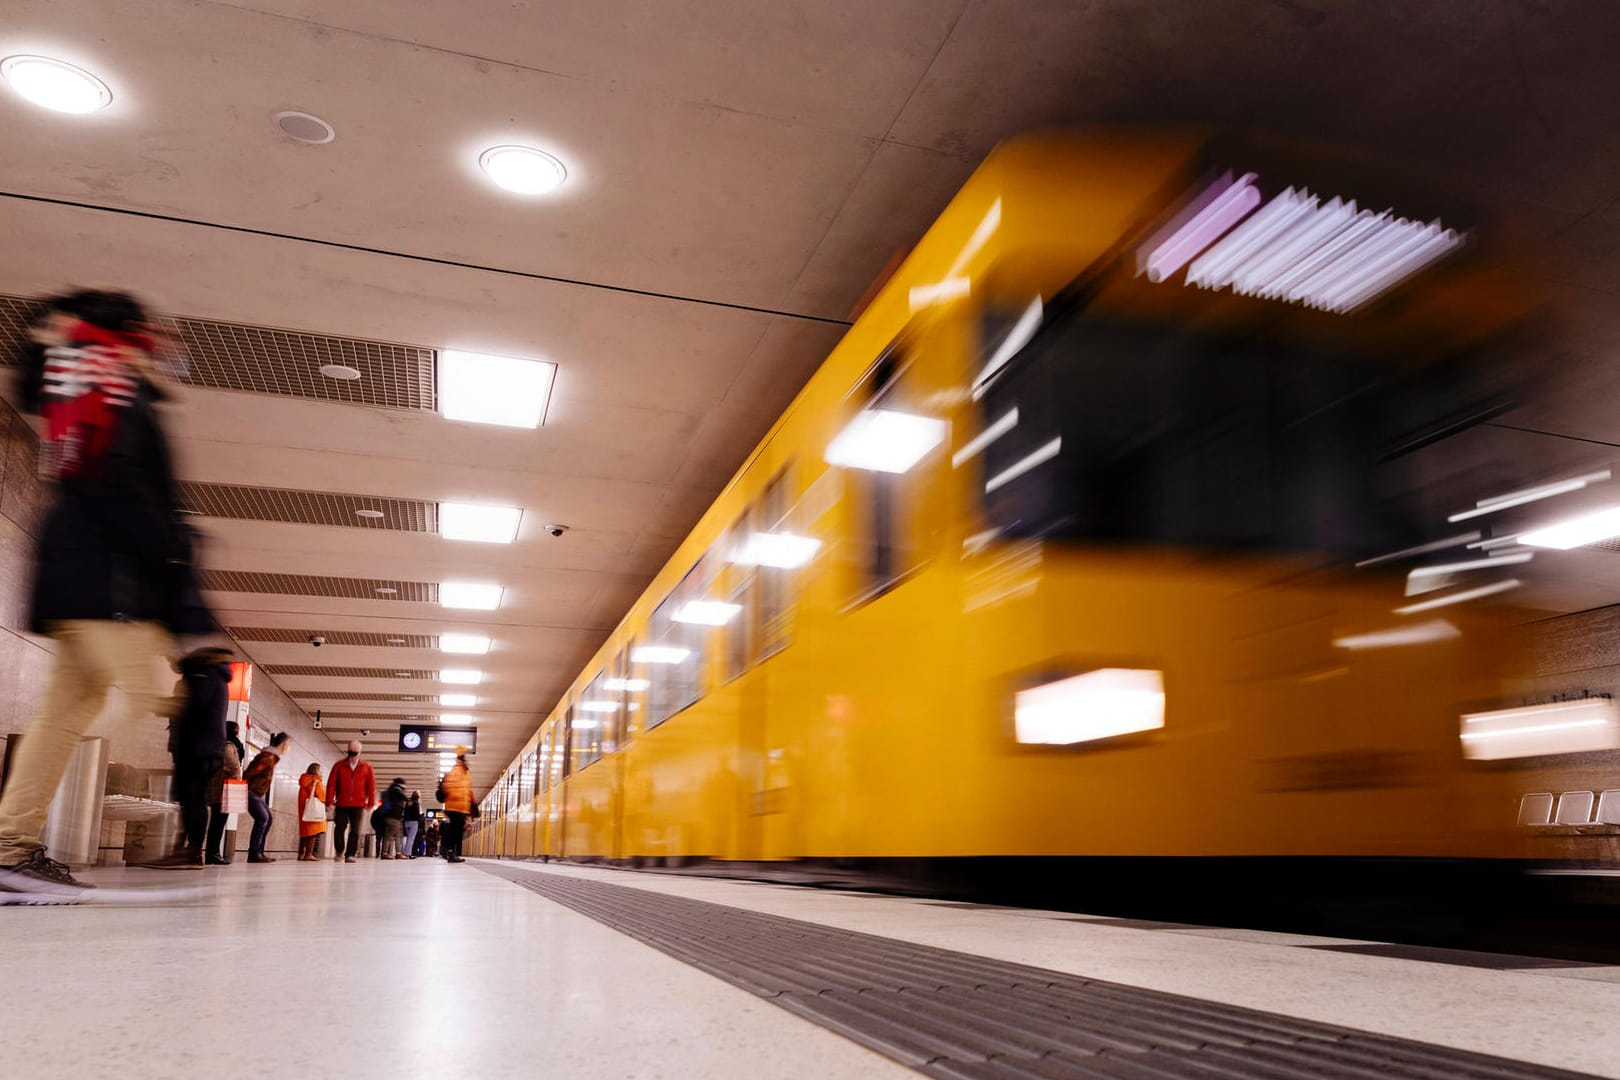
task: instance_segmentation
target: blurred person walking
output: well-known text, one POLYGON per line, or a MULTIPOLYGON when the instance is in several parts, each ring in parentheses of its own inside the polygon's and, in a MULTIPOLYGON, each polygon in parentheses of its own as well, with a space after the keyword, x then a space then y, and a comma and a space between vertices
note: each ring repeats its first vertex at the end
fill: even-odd
POLYGON ((384 804, 383 831, 380 836, 381 858, 393 860, 405 857, 401 850, 404 821, 408 806, 409 798, 404 778, 395 777, 385 794, 384 804))
POLYGON ((417 847, 422 821, 422 812, 419 792, 413 791, 409 797, 404 816, 404 834, 403 853, 406 858, 413 859, 417 857, 417 847))
POLYGON ((169 748, 173 764, 174 795, 180 807, 181 829, 174 853, 134 865, 157 869, 189 869, 202 868, 209 825, 211 784, 219 777, 227 745, 225 717, 228 709, 233 651, 209 646, 188 654, 178 665, 180 678, 175 691, 175 714, 170 723, 169 748))
POLYGON ((349 742, 345 759, 331 769, 326 800, 328 808, 335 808, 334 845, 334 859, 341 858, 347 863, 353 863, 358 849, 364 812, 375 804, 377 796, 374 773, 369 763, 361 759, 363 745, 358 740, 349 742))
POLYGON ((313 761, 300 778, 298 804, 300 820, 300 838, 299 861, 318 861, 320 841, 327 828, 327 823, 325 802, 327 795, 320 764, 313 761))
POLYGON ((445 807, 446 822, 441 832, 441 847, 446 860, 452 863, 462 862, 461 847, 468 817, 474 812, 473 789, 464 747, 458 747, 454 767, 441 779, 437 797, 445 807))
POLYGON ((254 824, 250 839, 248 863, 269 863, 277 860, 264 854, 265 843, 274 817, 268 805, 275 769, 290 740, 286 733, 278 733, 271 738, 269 746, 257 755, 245 770, 243 778, 247 781, 249 812, 254 824))
POLYGON ((229 815, 223 812, 224 783, 228 780, 241 780, 245 749, 239 737, 239 725, 235 720, 225 723, 225 740, 221 765, 209 787, 210 815, 206 844, 206 865, 229 865, 232 860, 223 855, 223 843, 229 815))
POLYGON ((76 750, 115 687, 123 691, 129 721, 158 712, 167 692, 164 662, 178 636, 213 632, 193 573, 194 536, 180 515, 180 498, 157 404, 165 399, 155 371, 156 333, 143 306, 128 293, 84 291, 54 299, 33 327, 20 364, 18 398, 23 409, 43 416, 39 466, 53 497, 38 534, 29 627, 54 639, 55 668, 39 712, 24 735, 0 803, 0 890, 52 899, 73 898, 85 887, 43 849, 46 811, 76 750))

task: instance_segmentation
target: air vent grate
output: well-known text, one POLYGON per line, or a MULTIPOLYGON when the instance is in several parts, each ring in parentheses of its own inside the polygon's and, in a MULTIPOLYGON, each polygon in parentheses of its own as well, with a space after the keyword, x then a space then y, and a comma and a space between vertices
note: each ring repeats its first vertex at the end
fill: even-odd
POLYGON ((436 722, 441 719, 441 714, 433 713, 414 714, 354 711, 323 711, 323 720, 379 721, 377 722, 396 721, 403 723, 425 723, 436 722))
POLYGON ((315 677, 365 679, 401 679, 422 680, 437 679, 438 672, 431 670, 311 665, 282 664, 264 666, 263 670, 268 674, 274 676, 315 677))
POLYGON ((199 576, 202 588, 208 591, 290 596, 321 597, 362 600, 407 601, 437 604, 439 589, 438 584, 395 580, 346 578, 224 570, 202 570, 199 576))
MULTIPOLYGON (((436 410, 435 350, 423 346, 381 342, 226 322, 162 315, 156 319, 184 353, 182 383, 205 388, 425 412, 436 410), (320 369, 329 364, 357 369, 362 377, 345 381, 322 376, 320 369)), ((11 295, 0 295, 0 334, 6 363, 12 363, 29 323, 39 310, 39 300, 11 295)))
POLYGON ((250 627, 228 627, 226 632, 238 641, 251 642, 306 644, 312 636, 324 636, 328 645, 416 649, 437 649, 439 644, 437 635, 417 635, 413 634, 250 627))
POLYGON ((195 482, 181 484, 181 497, 186 508, 196 513, 219 518, 429 533, 438 532, 437 503, 349 494, 195 482))
POLYGON ((300 689, 289 691, 289 696, 300 701, 396 702, 405 703, 427 702, 433 700, 432 695, 371 692, 309 690, 300 689))

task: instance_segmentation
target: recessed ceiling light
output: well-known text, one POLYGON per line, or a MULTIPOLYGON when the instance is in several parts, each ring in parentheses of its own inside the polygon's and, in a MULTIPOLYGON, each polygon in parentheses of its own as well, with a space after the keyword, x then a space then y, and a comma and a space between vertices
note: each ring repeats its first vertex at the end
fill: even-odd
POLYGON ((330 143, 335 139, 335 129, 327 121, 308 113, 297 111, 284 111, 273 114, 272 118, 280 130, 290 138, 303 143, 315 145, 330 143))
POLYGON ((499 607, 504 591, 503 587, 498 585, 466 583, 440 583, 439 600, 442 607, 471 610, 494 610, 499 607))
POLYGON ((0 73, 19 95, 32 103, 51 110, 71 114, 88 114, 106 106, 112 102, 112 91, 102 80, 85 70, 60 60, 36 55, 13 55, 0 61, 0 73))
POLYGON ((328 378, 340 381, 354 381, 359 379, 363 376, 360 370, 349 365, 337 364, 327 364, 320 367, 320 373, 328 378))
POLYGON ((396 672, 396 676, 401 677, 411 677, 411 671, 401 670, 396 672))
POLYGON ((538 149, 516 145, 502 145, 487 149, 479 156, 479 166, 493 183, 505 190, 521 195, 538 195, 547 193, 559 187, 567 178, 567 169, 559 159, 538 149))
POLYGON ((484 676, 481 671, 470 669, 447 669, 439 671, 439 678, 441 682, 452 685, 480 685, 484 676))
POLYGON ((440 650, 447 653, 475 655, 487 654, 491 646, 491 638, 481 635, 454 633, 440 634, 439 641, 440 650))
POLYGON ((388 587, 379 587, 375 589, 376 594, 387 596, 397 595, 398 591, 396 588, 388 587))
POLYGON ((457 503, 441 503, 439 507, 439 534, 446 539, 509 544, 515 540, 522 513, 521 508, 457 503))
POLYGON ((442 414, 446 419, 532 429, 539 426, 544 416, 556 369, 555 365, 548 362, 443 349, 438 355, 438 385, 442 414))
POLYGON ((370 520, 382 519, 385 515, 383 511, 374 509, 361 509, 356 511, 356 516, 370 520))
POLYGON ((391 645, 403 645, 407 643, 406 639, 402 638, 387 638, 387 643, 391 645))
POLYGON ((448 693, 439 695, 438 701, 441 706, 448 707, 474 707, 477 703, 477 695, 458 693, 448 693))

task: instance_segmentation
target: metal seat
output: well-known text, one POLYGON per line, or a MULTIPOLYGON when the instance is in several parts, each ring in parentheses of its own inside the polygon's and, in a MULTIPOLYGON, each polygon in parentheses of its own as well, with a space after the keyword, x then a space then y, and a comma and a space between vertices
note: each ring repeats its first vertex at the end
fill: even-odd
POLYGON ((1592 791, 1569 791, 1559 794, 1557 812, 1554 820, 1557 824, 1574 826, 1585 825, 1591 822, 1595 797, 1592 791))
POLYGON ((1593 822, 1600 825, 1620 826, 1620 789, 1608 789, 1600 793, 1593 822))
POLYGON ((1531 793, 1523 796, 1520 804, 1517 823, 1522 826, 1547 826, 1551 821, 1554 804, 1554 797, 1552 793, 1531 793))

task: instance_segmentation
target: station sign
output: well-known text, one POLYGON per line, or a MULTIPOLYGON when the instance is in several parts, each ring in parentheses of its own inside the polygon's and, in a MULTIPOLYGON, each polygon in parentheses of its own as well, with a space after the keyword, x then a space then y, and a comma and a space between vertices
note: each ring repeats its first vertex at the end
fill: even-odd
POLYGON ((457 747, 467 747, 466 753, 476 753, 477 732, 475 727, 446 727, 427 725, 401 725, 399 729, 398 750, 405 753, 419 752, 426 753, 456 752, 457 747))

